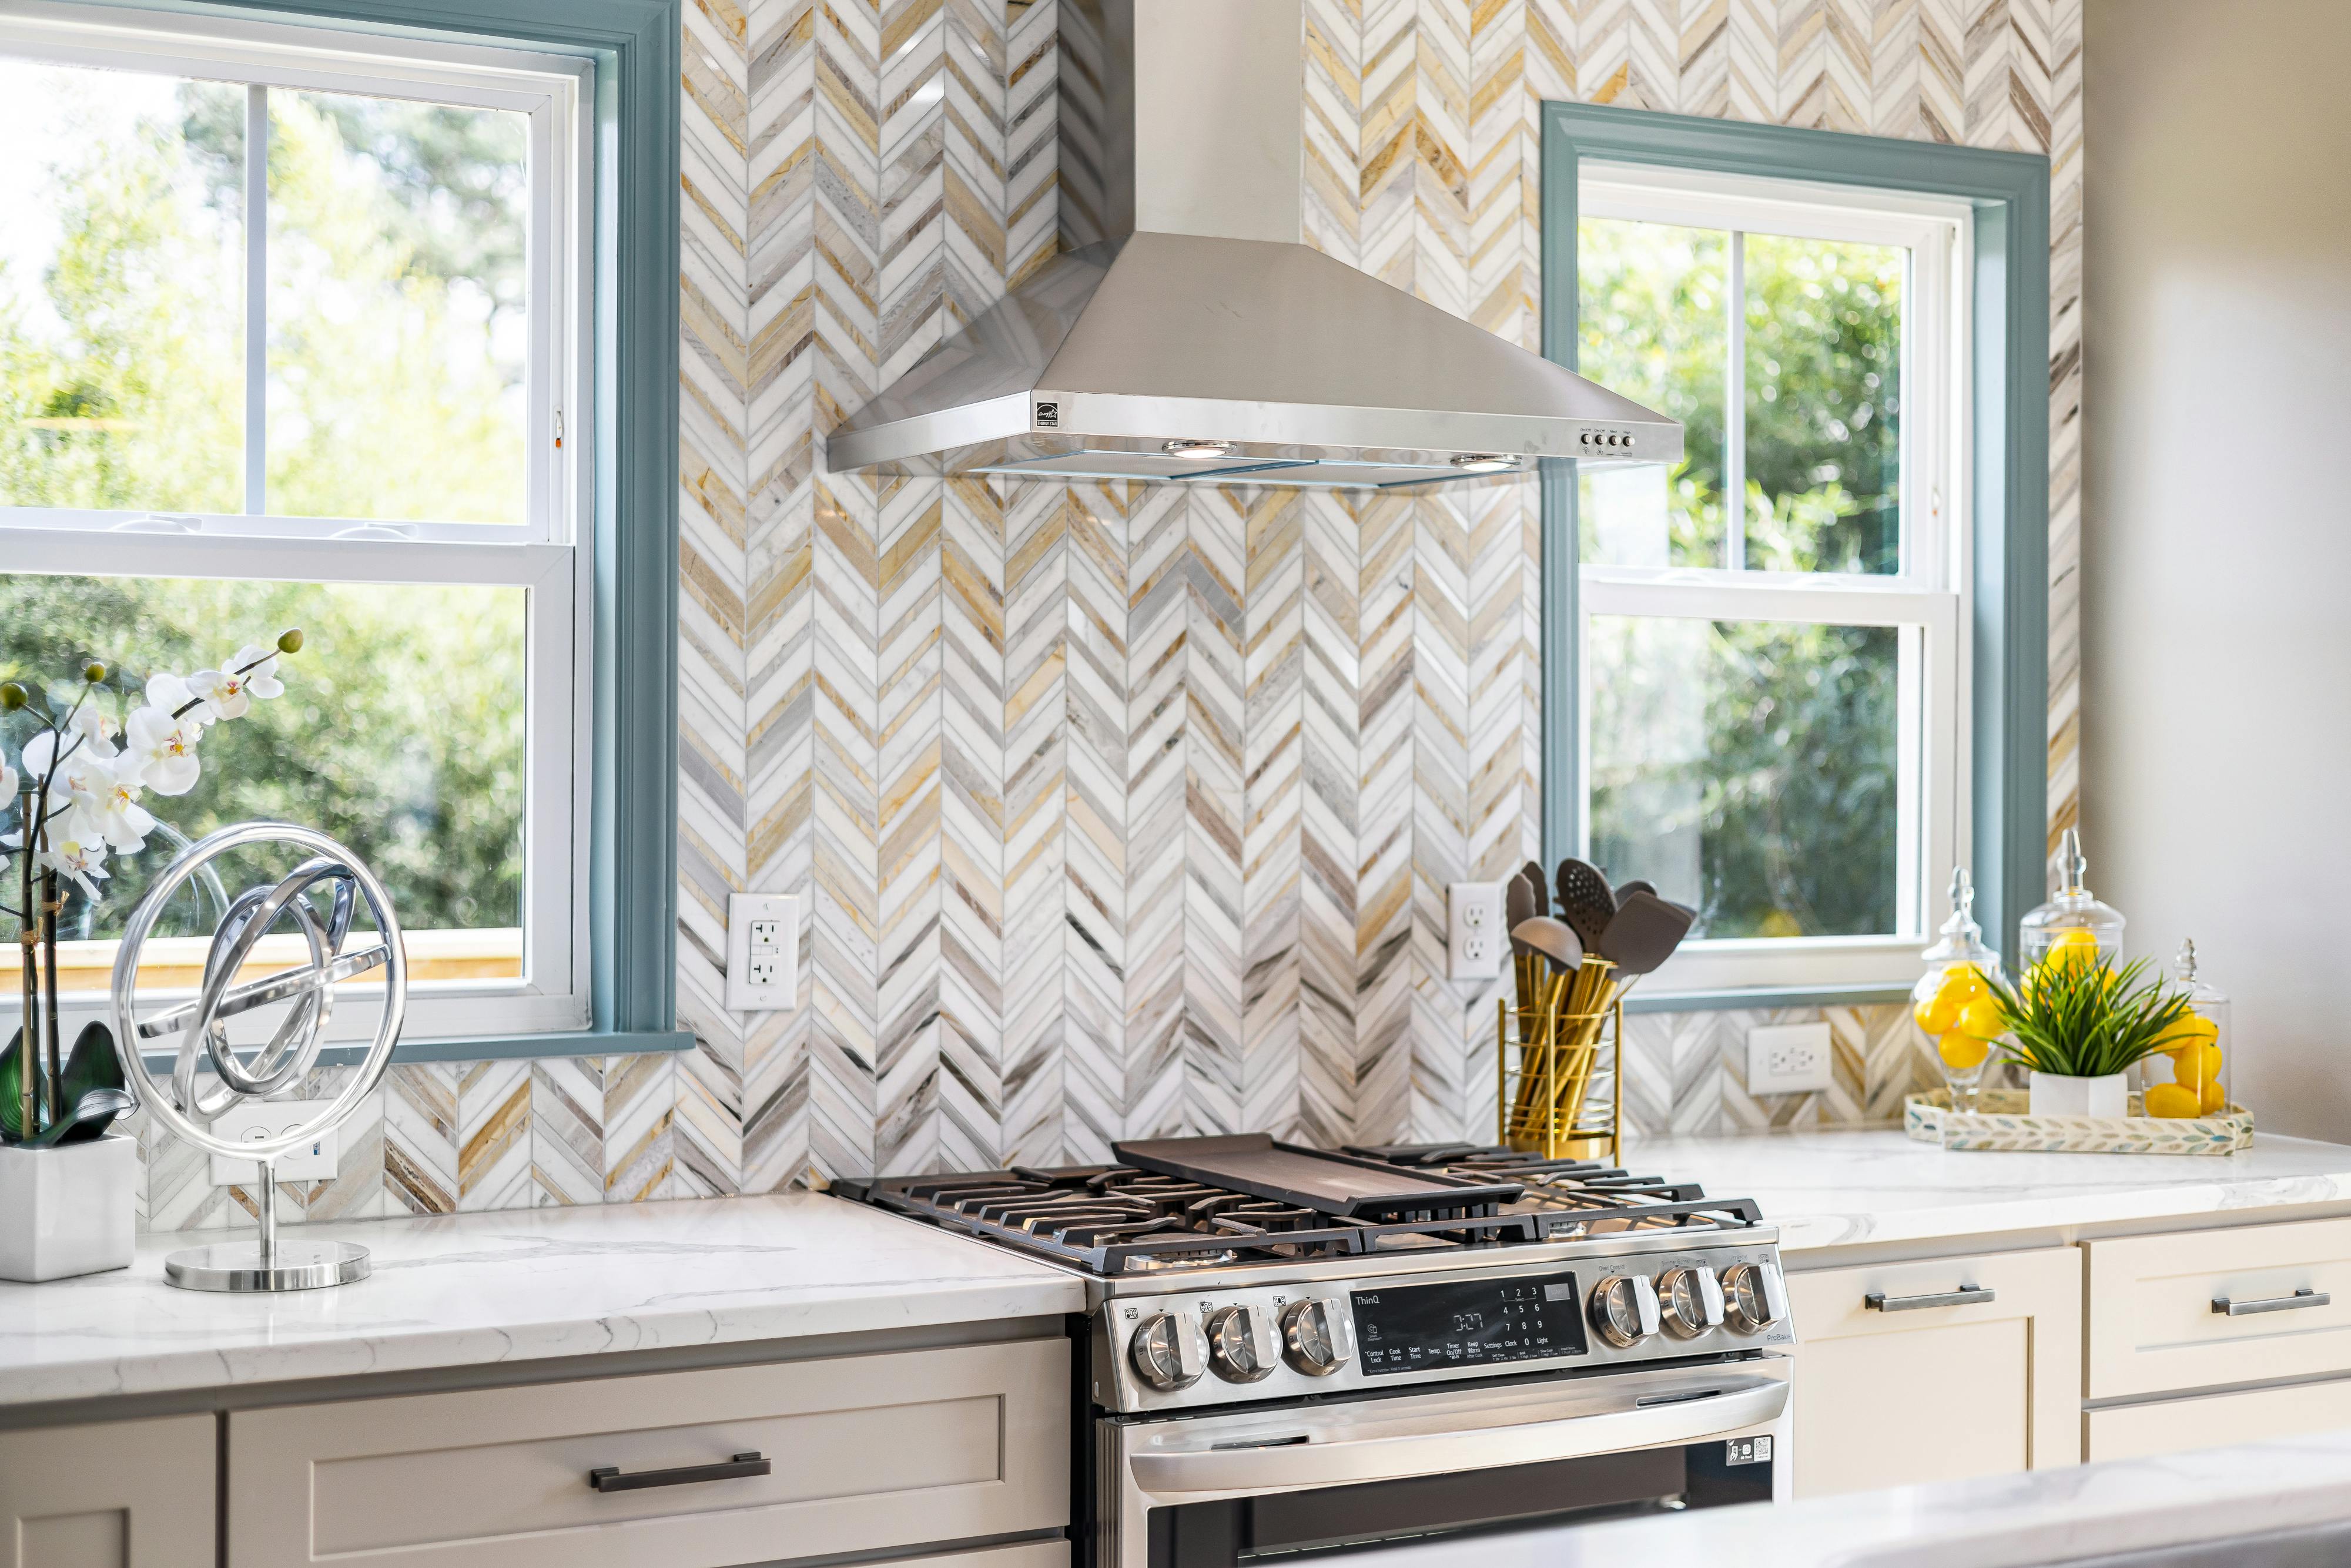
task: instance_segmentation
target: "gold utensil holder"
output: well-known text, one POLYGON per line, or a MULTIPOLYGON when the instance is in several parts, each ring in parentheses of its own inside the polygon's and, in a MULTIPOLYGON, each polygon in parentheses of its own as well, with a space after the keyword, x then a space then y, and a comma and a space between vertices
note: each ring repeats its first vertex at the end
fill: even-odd
POLYGON ((1526 993, 1535 998, 1533 1005, 1517 1006, 1507 997, 1498 1002, 1498 1142, 1513 1150, 1553 1159, 1603 1159, 1614 1165, 1621 1158, 1621 1047, 1623 1022, 1621 994, 1609 960, 1588 956, 1577 972, 1552 978, 1537 970, 1526 993))

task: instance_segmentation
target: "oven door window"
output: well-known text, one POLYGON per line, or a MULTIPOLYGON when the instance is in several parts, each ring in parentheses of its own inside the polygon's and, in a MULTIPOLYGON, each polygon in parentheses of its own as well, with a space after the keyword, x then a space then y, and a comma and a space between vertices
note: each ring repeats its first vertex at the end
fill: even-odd
POLYGON ((1148 1513, 1149 1568, 1222 1568, 1299 1553, 1437 1535, 1602 1520, 1666 1511, 1771 1500, 1773 1461, 1755 1458, 1756 1440, 1751 1438, 1607 1454, 1475 1471, 1155 1508, 1148 1513))

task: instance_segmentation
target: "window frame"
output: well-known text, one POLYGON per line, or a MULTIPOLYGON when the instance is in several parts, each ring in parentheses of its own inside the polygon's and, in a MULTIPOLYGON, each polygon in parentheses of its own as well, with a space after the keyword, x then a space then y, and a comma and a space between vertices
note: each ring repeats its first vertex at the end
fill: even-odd
MULTIPOLYGON (((528 653, 569 676, 563 703, 526 718, 532 797, 560 796, 569 855, 558 857, 569 916, 547 934, 560 952, 563 987, 483 1027, 479 984, 411 1000, 412 1030, 394 1061, 448 1061, 687 1050, 694 1038, 674 1027, 677 291, 678 0, 575 0, 557 8, 525 0, 472 0, 461 9, 402 0, 252 0, 235 4, 113 0, 53 5, 16 2, 5 16, 204 36, 247 51, 293 42, 314 53, 342 39, 360 65, 335 76, 340 91, 361 80, 409 83, 409 96, 444 96, 450 69, 491 73, 524 59, 579 84, 570 127, 576 201, 535 233, 557 234, 580 260, 562 335, 530 335, 535 374, 545 349, 558 409, 569 409, 564 459, 536 458, 526 526, 221 517, 217 531, 141 533, 159 575, 288 575, 283 570, 224 572, 242 559, 276 562, 305 538, 335 564, 321 580, 514 581, 533 590, 528 653), (426 83, 386 64, 390 55, 423 62, 426 83), (545 762, 556 731, 569 731, 560 769, 545 762), (356 528, 374 537, 331 537, 356 528)), ((37 521, 0 528, 11 563, 63 560, 90 532, 37 521)), ((535 408, 530 450, 549 453, 554 433, 535 408)), ((355 1057, 357 1046, 329 1046, 321 1061, 355 1057)), ((540 939, 526 918, 534 963, 540 939)))
MULTIPOLYGON (((1576 363, 1577 235, 1583 162, 1699 187, 1719 177, 1800 183, 1827 192, 1865 193, 1868 205, 1897 204, 1905 194, 1966 204, 1971 219, 1963 284, 1966 315, 1958 413, 1951 527, 1938 550, 1949 550, 1952 731, 1963 749, 1967 798, 1953 818, 1951 856, 1975 869, 1978 915, 1995 943, 2012 949, 2015 920, 2038 897, 2046 845, 2046 593, 2048 455, 2048 164, 2041 156, 1689 117, 1604 106, 1546 102, 1542 117, 1542 332, 1545 355, 1573 369, 1576 363)), ((1581 567, 1574 469, 1547 462, 1542 477, 1543 837, 1549 860, 1583 843, 1583 590, 1595 570, 1581 567)), ((1775 974, 1770 955, 1734 951, 1782 943, 1707 944, 1723 962, 1662 975, 1632 1005, 1638 1010, 1892 999, 1907 993, 1917 945, 1861 941, 1876 951, 1839 950, 1844 939, 1813 939, 1775 974)), ((1925 877, 1918 899, 1930 929, 1946 898, 1938 878, 1925 877)))
MULTIPOLYGON (((1967 855, 1968 735, 1959 719, 1967 683, 1966 479, 1964 465, 1967 361, 1962 350, 1972 209, 1951 200, 1694 171, 1657 171, 1592 159, 1580 165, 1578 216, 1896 246, 1907 252, 1900 367, 1902 551, 1896 573, 1784 573, 1745 568, 1641 567, 1588 563, 1579 565, 1578 674, 1589 681, 1591 628, 1595 616, 1620 616, 1891 627, 1898 634, 1897 829, 1894 930, 1874 936, 1710 939, 1686 944, 1649 983, 1664 994, 1809 984, 1905 981, 1942 915, 1938 868, 1967 855)), ((1726 444, 1743 435, 1743 332, 1726 331, 1726 444)), ((1579 756, 1592 756, 1589 690, 1579 690, 1579 756)), ((1590 788, 1578 791, 1576 842, 1589 853, 1590 788)), ((1728 550, 1743 553, 1742 505, 1725 530, 1728 550)), ((1740 484, 1744 465, 1726 448, 1727 486, 1740 484)), ((1742 292, 1733 286, 1724 308, 1743 318, 1742 292)))

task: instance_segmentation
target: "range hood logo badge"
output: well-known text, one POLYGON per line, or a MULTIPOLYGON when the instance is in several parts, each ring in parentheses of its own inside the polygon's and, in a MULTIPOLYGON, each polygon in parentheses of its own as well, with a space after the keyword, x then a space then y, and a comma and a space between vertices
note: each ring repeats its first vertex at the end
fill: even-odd
POLYGON ((1036 404, 1035 424, 1040 428, 1057 428, 1059 423, 1059 404, 1054 402, 1040 402, 1036 404))

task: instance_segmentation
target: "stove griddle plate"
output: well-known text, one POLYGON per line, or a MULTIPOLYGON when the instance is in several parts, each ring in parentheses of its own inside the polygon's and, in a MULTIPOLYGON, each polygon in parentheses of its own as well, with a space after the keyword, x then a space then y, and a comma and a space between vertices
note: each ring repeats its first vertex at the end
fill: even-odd
POLYGON ((1391 1163, 1279 1143, 1267 1134, 1138 1140, 1113 1145, 1114 1156, 1138 1168, 1347 1218, 1455 1216, 1516 1200, 1525 1190, 1520 1182, 1470 1179, 1435 1170, 1405 1170, 1391 1163))

